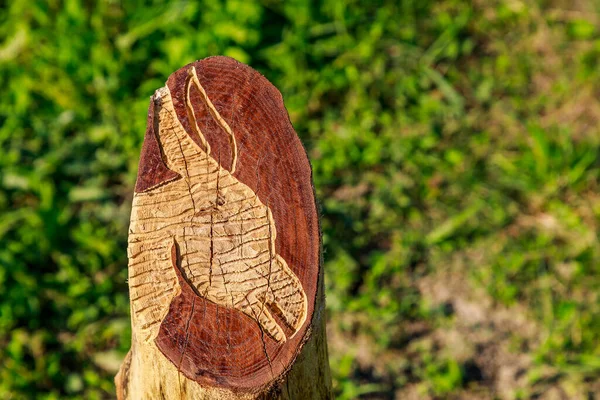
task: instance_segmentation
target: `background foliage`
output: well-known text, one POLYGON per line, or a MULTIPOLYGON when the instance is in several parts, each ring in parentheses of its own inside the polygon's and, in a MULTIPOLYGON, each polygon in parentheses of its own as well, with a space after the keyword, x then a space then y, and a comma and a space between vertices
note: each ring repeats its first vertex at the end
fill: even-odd
POLYGON ((114 392, 112 378, 130 343, 126 278, 126 237, 131 200, 149 97, 173 71, 193 60, 216 54, 230 55, 257 68, 281 90, 293 122, 310 155, 323 219, 331 363, 338 398, 549 398, 590 399, 600 392, 600 126, 600 4, 595 0, 488 0, 316 1, 236 0, 196 2, 44 0, 1 1, 0 13, 0 345, 0 398, 80 399, 111 398, 114 392))

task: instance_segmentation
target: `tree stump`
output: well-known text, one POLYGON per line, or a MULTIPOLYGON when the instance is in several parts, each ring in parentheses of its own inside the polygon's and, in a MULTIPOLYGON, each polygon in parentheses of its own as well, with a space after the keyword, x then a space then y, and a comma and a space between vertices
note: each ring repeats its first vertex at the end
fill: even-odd
POLYGON ((211 57, 185 66, 171 75, 164 87, 157 90, 151 99, 131 214, 128 252, 132 331, 132 347, 115 379, 118 399, 255 399, 259 398, 320 399, 332 398, 325 334, 324 299, 320 233, 310 166, 305 151, 290 122, 280 92, 260 74, 247 66, 227 57, 211 57))

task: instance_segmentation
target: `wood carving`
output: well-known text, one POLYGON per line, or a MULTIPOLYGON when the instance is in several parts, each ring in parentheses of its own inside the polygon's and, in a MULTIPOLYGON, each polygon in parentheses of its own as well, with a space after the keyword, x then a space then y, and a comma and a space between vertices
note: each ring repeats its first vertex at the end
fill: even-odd
MULTIPOLYGON (((290 398, 289 383, 306 372, 307 366, 297 366, 287 375, 301 353, 312 363, 327 364, 322 309, 322 274, 320 270, 320 238, 309 164, 303 149, 290 123, 279 93, 264 77, 248 67, 226 57, 214 57, 187 65, 170 76, 166 86, 157 90, 151 100, 148 121, 132 208, 128 252, 133 341, 132 348, 116 379, 118 398, 256 398, 267 393, 290 398), (319 335, 307 342, 311 329, 319 335), (281 394, 285 382, 289 394, 281 394)), ((319 398, 329 398, 328 365, 319 365, 322 374, 319 398)), ((292 388, 302 393, 316 393, 314 389, 292 388)))

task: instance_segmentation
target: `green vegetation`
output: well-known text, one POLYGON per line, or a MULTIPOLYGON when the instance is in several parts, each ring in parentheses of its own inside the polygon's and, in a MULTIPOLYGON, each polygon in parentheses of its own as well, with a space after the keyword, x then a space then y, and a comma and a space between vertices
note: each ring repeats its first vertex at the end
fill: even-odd
POLYGON ((193 60, 216 54, 230 55, 257 68, 281 90, 293 122, 309 153, 322 210, 331 360, 336 395, 341 399, 366 398, 591 398, 600 391, 600 6, 596 0, 488 0, 316 1, 232 0, 203 2, 34 0, 0 2, 0 208, 0 398, 89 399, 113 397, 112 377, 130 343, 126 273, 126 238, 130 206, 149 97, 171 72, 193 60))

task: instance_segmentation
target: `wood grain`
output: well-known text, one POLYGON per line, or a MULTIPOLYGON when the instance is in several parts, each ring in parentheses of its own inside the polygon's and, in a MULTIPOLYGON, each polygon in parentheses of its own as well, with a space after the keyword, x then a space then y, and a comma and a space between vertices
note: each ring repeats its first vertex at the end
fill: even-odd
MULTIPOLYGON (((280 94, 261 74, 228 57, 212 57, 183 67, 170 76, 165 87, 158 89, 151 101, 132 210, 129 240, 129 276, 134 346, 153 348, 161 354, 152 364, 155 368, 176 370, 179 392, 190 391, 194 384, 222 389, 239 395, 263 393, 281 381, 300 353, 314 323, 315 300, 323 288, 320 267, 320 239, 310 166, 304 150, 291 125, 280 94)), ((132 382, 129 370, 119 374, 131 387, 132 382)), ((137 362, 132 356, 126 368, 133 369, 137 362)), ((327 355, 325 347, 313 350, 327 355)), ((133 393, 129 387, 122 393, 133 393)))

